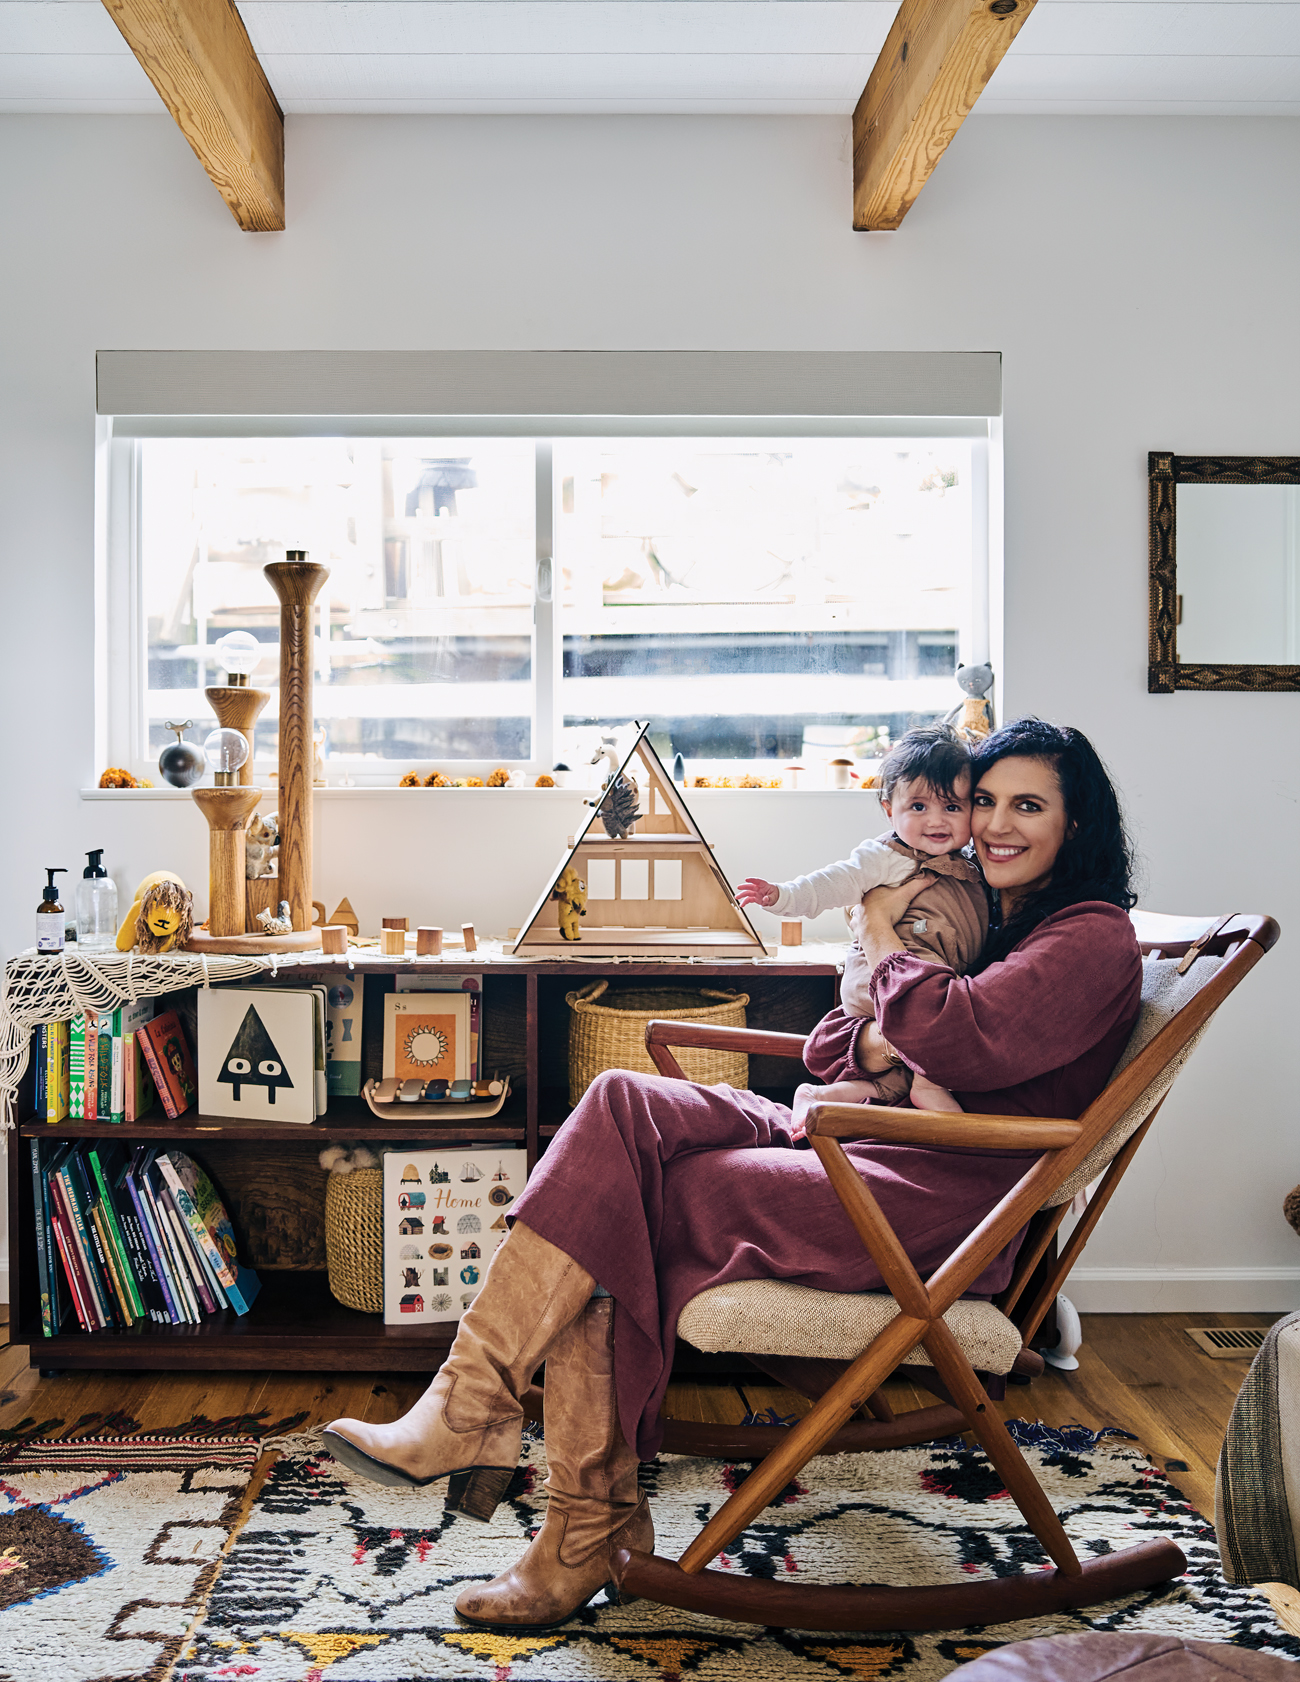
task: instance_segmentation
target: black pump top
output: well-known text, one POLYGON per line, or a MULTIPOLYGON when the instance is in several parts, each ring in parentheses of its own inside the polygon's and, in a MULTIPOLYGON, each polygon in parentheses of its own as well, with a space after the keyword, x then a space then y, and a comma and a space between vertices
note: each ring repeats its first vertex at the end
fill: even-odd
POLYGON ((55 874, 67 873, 66 867, 58 867, 54 868, 46 867, 48 883, 44 889, 42 897, 43 903, 58 903, 58 890, 54 881, 55 874))
POLYGON ((102 866, 103 849, 87 850, 88 865, 83 872, 83 878, 103 878, 107 876, 107 872, 102 866))

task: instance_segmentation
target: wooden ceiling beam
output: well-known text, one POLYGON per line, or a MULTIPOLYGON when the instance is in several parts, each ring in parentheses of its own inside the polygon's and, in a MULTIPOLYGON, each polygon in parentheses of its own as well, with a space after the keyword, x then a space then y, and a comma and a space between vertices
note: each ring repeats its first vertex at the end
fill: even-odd
POLYGON ((284 118, 233 0, 103 0, 111 16, 242 229, 249 231, 284 230, 284 118))
POLYGON ((896 230, 1033 8, 1034 0, 903 0, 853 117, 854 183, 854 228, 860 230, 896 230))

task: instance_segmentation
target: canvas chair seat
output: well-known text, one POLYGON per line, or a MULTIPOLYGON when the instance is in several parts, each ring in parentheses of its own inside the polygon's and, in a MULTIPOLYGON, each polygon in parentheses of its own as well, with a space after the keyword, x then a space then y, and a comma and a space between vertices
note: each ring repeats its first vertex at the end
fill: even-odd
MULTIPOLYGON (((901 1309, 893 1296, 882 1293, 833 1293, 774 1279, 740 1281, 711 1288, 690 1300, 679 1317, 677 1335, 704 1352, 735 1352, 854 1361, 901 1309)), ((1017 1327, 989 1301, 961 1298, 943 1316, 969 1362, 978 1371, 1003 1376, 1010 1371, 1023 1346, 1017 1327)), ((932 1366, 928 1353, 919 1342, 903 1359, 908 1363, 932 1366)))

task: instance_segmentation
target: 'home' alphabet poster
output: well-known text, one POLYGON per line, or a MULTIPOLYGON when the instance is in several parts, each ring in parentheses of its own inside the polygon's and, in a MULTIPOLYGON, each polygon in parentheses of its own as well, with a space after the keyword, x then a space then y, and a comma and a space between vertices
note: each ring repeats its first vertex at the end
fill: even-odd
POLYGON ((526 1183, 526 1152, 521 1149, 413 1149, 400 1147, 384 1151, 384 1317, 386 1325, 456 1322, 478 1294, 493 1254, 508 1232, 507 1216, 526 1183))

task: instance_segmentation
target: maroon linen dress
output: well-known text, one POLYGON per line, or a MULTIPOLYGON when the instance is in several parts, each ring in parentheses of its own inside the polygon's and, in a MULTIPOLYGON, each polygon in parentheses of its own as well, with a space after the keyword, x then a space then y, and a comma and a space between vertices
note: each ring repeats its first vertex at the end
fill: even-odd
MULTIPOLYGON (((815 1156, 793 1138, 790 1110, 750 1092, 611 1071, 597 1078, 554 1140, 511 1213, 578 1261, 615 1299, 615 1371, 620 1420, 642 1459, 654 1458, 663 1434, 657 1417, 670 1374, 677 1318, 688 1300, 714 1285, 768 1276, 836 1292, 880 1291, 884 1281, 857 1237, 815 1156)), ((943 965, 900 953, 886 957, 871 976, 870 989, 882 1033, 909 1065, 953 1091, 967 1111, 1076 1118, 1102 1090, 1138 1018, 1141 960, 1129 918, 1114 906, 1088 901, 1046 918, 1007 958, 978 975, 959 978, 943 965)), ((1021 1176, 1035 1155, 863 1142, 845 1146, 923 1276, 942 1262, 1021 1176)), ((856 1075, 855 1042, 864 1023, 836 1008, 812 1032, 804 1055, 809 1069, 827 1081, 856 1075)), ((994 1294, 1010 1280, 1019 1234, 982 1274, 971 1294, 994 1294)))

